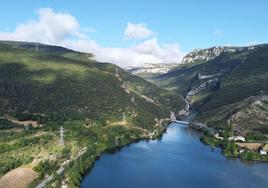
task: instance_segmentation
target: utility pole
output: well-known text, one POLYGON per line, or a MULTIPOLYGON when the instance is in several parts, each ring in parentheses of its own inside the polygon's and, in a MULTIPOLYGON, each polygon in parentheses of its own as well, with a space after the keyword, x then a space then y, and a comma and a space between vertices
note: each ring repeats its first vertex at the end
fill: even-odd
POLYGON ((118 70, 117 66, 116 68, 116 72, 115 76, 118 77, 119 77, 118 70))
POLYGON ((135 100, 134 96, 132 96, 131 101, 133 103, 135 103, 135 100))
POLYGON ((39 51, 39 47, 37 42, 35 45, 35 51, 38 52, 39 51))
POLYGON ((60 143, 58 144, 63 145, 64 145, 64 130, 62 126, 61 127, 59 133, 60 131, 60 143))
POLYGON ((123 116, 122 120, 125 121, 126 121, 126 117, 125 112, 123 112, 123 116))

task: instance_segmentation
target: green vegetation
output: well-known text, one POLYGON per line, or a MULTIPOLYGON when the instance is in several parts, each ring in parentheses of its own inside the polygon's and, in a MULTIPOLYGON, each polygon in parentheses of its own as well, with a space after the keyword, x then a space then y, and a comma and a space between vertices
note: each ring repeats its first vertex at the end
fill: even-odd
POLYGON ((236 131, 240 134, 245 134, 249 131, 255 134, 260 133, 264 135, 268 133, 268 104, 259 96, 267 96, 268 92, 268 44, 256 46, 254 50, 239 50, 232 52, 225 52, 218 56, 214 59, 207 61, 188 63, 179 66, 169 73, 155 77, 153 81, 163 88, 170 90, 177 91, 185 97, 189 91, 199 88, 199 91, 190 96, 191 108, 195 109, 198 113, 196 120, 207 124, 217 129, 236 131), (200 79, 198 75, 208 75, 209 77, 200 79), (258 101, 262 102, 255 103, 258 101))
POLYGON ((265 141, 266 137, 261 133, 255 132, 249 132, 246 137, 248 141, 265 141))
MULTIPOLYGON (((124 145, 136 139, 146 138, 155 128, 156 120, 168 117, 171 109, 178 111, 184 107, 184 101, 179 94, 162 89, 157 86, 129 73, 118 67, 120 78, 115 77, 116 64, 94 62, 88 59, 93 54, 80 53, 60 47, 39 44, 39 50, 35 52, 35 44, 20 42, 0 42, 0 134, 0 176, 17 167, 23 165, 32 167, 39 172, 40 178, 53 173, 63 162, 72 157, 76 157, 81 150, 86 147, 87 151, 78 161, 71 164, 64 177, 69 179, 68 183, 74 187, 78 185, 84 171, 89 168, 100 153, 106 150, 124 145), (59 146, 59 132, 60 126, 64 127, 65 146, 59 146), (123 112, 126 116, 126 121, 122 121, 123 112), (135 102, 130 101, 134 95, 135 102), (27 121, 30 124, 26 130, 27 121)), ((60 181, 55 176, 55 182, 60 181)))
POLYGON ((43 161, 42 161, 33 169, 39 173, 39 177, 42 178, 44 178, 44 175, 49 175, 55 172, 59 166, 58 166, 56 161, 52 161, 47 160, 43 161))
POLYGON ((266 155, 261 155, 260 156, 259 151, 244 149, 244 151, 240 153, 239 151, 240 151, 239 147, 233 142, 227 141, 226 139, 222 140, 217 139, 211 135, 204 134, 200 139, 203 143, 209 145, 214 148, 215 147, 219 147, 222 149, 222 153, 227 157, 242 158, 240 159, 247 160, 264 161, 268 161, 268 156, 266 155))

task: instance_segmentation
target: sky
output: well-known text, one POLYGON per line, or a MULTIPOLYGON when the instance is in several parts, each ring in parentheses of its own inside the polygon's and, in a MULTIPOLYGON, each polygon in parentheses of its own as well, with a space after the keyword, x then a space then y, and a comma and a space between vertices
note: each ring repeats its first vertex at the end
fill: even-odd
POLYGON ((1 1, 0 14, 0 40, 8 40, 38 42, 55 45, 59 45, 76 50, 80 51, 93 53, 98 61, 110 62, 115 63, 123 67, 140 65, 146 63, 180 63, 184 55, 197 48, 205 48, 222 45, 243 46, 259 44, 268 42, 268 0, 226 0, 222 1, 210 0, 94 0, 29 0, 25 1, 17 0, 1 1))

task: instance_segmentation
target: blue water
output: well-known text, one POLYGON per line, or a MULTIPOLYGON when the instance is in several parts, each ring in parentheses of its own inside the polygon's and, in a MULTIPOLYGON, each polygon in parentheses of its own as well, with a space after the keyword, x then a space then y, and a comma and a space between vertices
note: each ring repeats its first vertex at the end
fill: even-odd
POLYGON ((209 188, 223 188, 227 187, 242 188, 268 188, 268 163, 245 162, 238 159, 228 159, 221 154, 219 149, 212 149, 208 146, 202 144, 199 139, 200 135, 195 131, 188 128, 182 125, 175 124, 171 124, 166 132, 160 140, 142 141, 125 147, 118 152, 114 153, 104 153, 101 157, 95 164, 91 171, 86 174, 81 185, 82 188, 176 188, 180 187, 185 188, 196 188, 200 187, 209 188))

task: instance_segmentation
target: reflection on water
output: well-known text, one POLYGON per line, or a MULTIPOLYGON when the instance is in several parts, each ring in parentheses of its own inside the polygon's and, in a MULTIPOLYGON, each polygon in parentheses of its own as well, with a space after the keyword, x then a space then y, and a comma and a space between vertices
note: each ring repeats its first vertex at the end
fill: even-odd
POLYGON ((238 159, 229 159, 224 157, 219 148, 211 149, 211 147, 204 145, 199 141, 200 135, 199 133, 185 126, 176 124, 172 124, 160 140, 141 141, 122 148, 120 151, 113 154, 103 154, 99 160, 95 164, 93 168, 84 178, 81 185, 82 188, 92 187, 93 188, 138 188, 154 188, 171 187, 169 188, 186 187, 192 188, 201 187, 218 187, 223 188, 228 187, 259 188, 268 188, 268 164, 264 163, 248 162, 242 161, 238 159))

